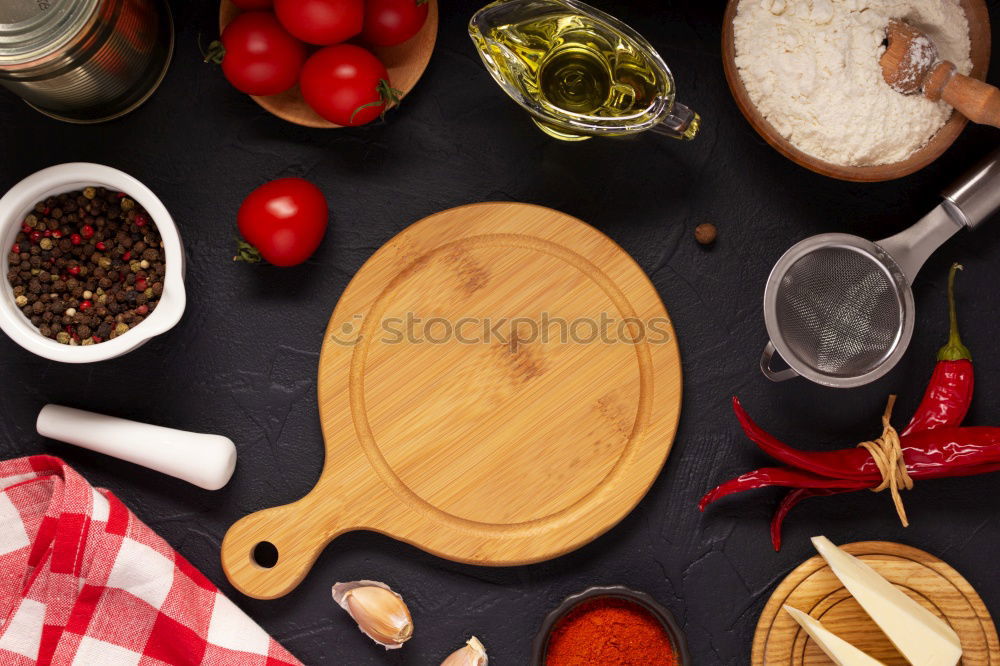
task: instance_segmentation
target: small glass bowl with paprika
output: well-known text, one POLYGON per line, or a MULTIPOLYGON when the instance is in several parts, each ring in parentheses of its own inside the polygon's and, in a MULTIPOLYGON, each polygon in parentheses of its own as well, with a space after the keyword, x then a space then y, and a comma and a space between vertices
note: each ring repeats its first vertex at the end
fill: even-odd
POLYGON ((635 664, 646 666, 689 666, 691 662, 685 639, 671 613, 648 594, 620 586, 590 587, 568 597, 545 618, 532 644, 531 666, 565 666, 569 664, 590 663, 605 666, 623 666, 635 664))

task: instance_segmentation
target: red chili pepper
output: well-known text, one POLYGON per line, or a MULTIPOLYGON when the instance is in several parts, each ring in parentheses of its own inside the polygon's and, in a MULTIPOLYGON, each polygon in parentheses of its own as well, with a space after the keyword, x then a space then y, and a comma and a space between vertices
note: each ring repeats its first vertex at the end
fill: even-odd
MULTIPOLYGON (((796 488, 788 492, 780 503, 772 518, 770 529, 772 542, 775 551, 779 551, 781 547, 781 533, 783 522, 791 510, 800 502, 811 497, 822 496, 827 496, 855 491, 871 487, 867 484, 861 487, 856 486, 833 488, 820 488, 816 487, 804 488, 796 488)), ((984 466, 979 466, 956 468, 947 476, 967 476, 994 471, 1000 471, 1000 465, 988 464, 984 466)))
MULTIPOLYGON (((964 456, 949 464, 942 463, 917 469, 907 465, 908 472, 914 480, 977 475, 1000 470, 1000 428, 972 427, 943 429, 937 432, 950 432, 957 435, 949 445, 969 452, 964 456)), ((867 479, 837 479, 816 475, 806 471, 788 467, 766 467, 751 471, 721 484, 705 495, 698 504, 702 511, 709 504, 729 495, 745 491, 774 486, 797 488, 838 488, 846 490, 866 489, 879 484, 883 478, 877 469, 875 475, 867 479)), ((866 454, 866 450, 858 449, 866 454)))
POLYGON ((858 464, 866 456, 870 456, 867 451, 859 450, 862 455, 856 456, 859 460, 845 459, 844 451, 822 452, 802 451, 783 443, 753 422, 742 406, 738 398, 734 396, 732 402, 734 411, 740 424, 748 438, 756 444, 762 451, 780 462, 823 476, 835 478, 850 477, 858 472, 858 464))
POLYGON ((853 481, 820 476, 806 471, 789 467, 764 467, 749 472, 721 484, 702 497, 698 507, 703 511, 710 504, 731 494, 772 486, 799 488, 844 488, 845 484, 853 489, 871 488, 872 482, 864 480, 853 481))
MULTIPOLYGON (((909 474, 914 478, 934 478, 953 475, 948 471, 953 468, 986 464, 1000 463, 1000 427, 977 426, 973 427, 943 427, 911 433, 900 437, 900 446, 909 474)), ((864 448, 854 447, 827 452, 811 452, 798 450, 780 442, 763 431, 743 411, 741 421, 746 420, 744 428, 752 439, 760 433, 768 436, 768 447, 761 446, 769 455, 798 469, 817 476, 844 481, 881 481, 881 473, 870 453, 864 448)))
POLYGON ((936 365, 922 400, 912 419, 900 435, 905 435, 921 430, 960 425, 969 409, 973 393, 974 375, 970 352, 962 342, 959 334, 954 295, 954 282, 957 271, 963 267, 955 262, 951 268, 948 279, 948 296, 950 327, 948 342, 938 352, 936 365))
MULTIPOLYGON (((796 488, 785 497, 772 520, 771 529, 772 543, 777 551, 781 546, 780 531, 783 520, 794 506, 808 497, 854 491, 872 487, 881 482, 882 475, 870 453, 865 449, 856 447, 829 452, 810 452, 798 450, 781 442, 755 424, 741 407, 738 400, 734 399, 734 409, 747 435, 771 456, 793 466, 777 468, 763 468, 740 476, 718 486, 703 497, 699 505, 702 510, 710 503, 730 494, 770 486, 782 486, 796 488)), ((1000 470, 1000 427, 935 427, 907 434, 899 439, 908 474, 914 479, 966 476, 1000 470)))
MULTIPOLYGON (((900 437, 901 448, 909 473, 916 478, 915 473, 927 478, 930 474, 949 476, 946 467, 1000 461, 1000 428, 980 426, 976 427, 943 427, 911 433, 900 437)), ((755 424, 742 408, 738 401, 734 399, 734 409, 746 433, 765 453, 784 463, 819 476, 844 480, 881 480, 881 475, 874 460, 866 449, 854 447, 826 452, 801 451, 781 442, 755 424)))
POLYGON ((773 547, 775 551, 780 551, 782 541, 781 534, 783 522, 792 508, 805 499, 817 496, 826 496, 854 491, 858 488, 797 488, 788 492, 782 500, 774 514, 770 526, 770 533, 773 547))

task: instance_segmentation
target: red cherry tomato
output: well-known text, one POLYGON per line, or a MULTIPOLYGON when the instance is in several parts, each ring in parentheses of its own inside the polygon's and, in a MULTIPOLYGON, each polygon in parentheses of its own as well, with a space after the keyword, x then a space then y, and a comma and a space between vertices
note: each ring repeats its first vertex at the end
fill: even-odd
POLYGON ((243 11, 249 11, 265 9, 270 9, 273 5, 273 0, 231 0, 233 4, 243 11))
MULTIPOLYGON (((267 261, 277 266, 292 266, 302 263, 314 253, 322 240, 328 224, 328 206, 322 192, 309 181, 299 178, 282 178, 264 184, 251 192, 244 200, 238 212, 237 224, 242 237, 267 261)), ((241 245, 236 259, 254 261, 253 253, 241 245)))
POLYGON ((242 92, 253 95, 270 95, 283 92, 295 85, 306 56, 305 46, 286 32, 270 12, 255 11, 240 14, 227 25, 222 34, 221 41, 225 51, 222 61, 223 72, 232 85, 242 92))
POLYGON ((342 126, 354 126, 366 124, 377 117, 385 110, 387 103, 398 101, 399 92, 391 88, 388 81, 388 72, 380 60, 364 48, 355 45, 341 44, 319 50, 308 59, 302 70, 300 85, 302 96, 310 107, 327 120, 342 126))
POLYGON ((390 46, 399 44, 413 37, 423 25, 428 15, 428 0, 366 0, 363 37, 367 43, 378 46, 390 46))
POLYGON ((359 34, 362 30, 364 18, 364 0, 274 0, 274 10, 279 20, 292 35, 305 42, 318 45, 330 45, 345 41, 359 34))

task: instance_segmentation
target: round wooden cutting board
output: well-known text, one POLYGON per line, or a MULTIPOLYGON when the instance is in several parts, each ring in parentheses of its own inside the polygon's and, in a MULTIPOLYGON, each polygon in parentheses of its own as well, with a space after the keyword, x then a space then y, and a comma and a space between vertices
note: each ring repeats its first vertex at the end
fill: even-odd
POLYGON ((447 559, 482 565, 517 565, 553 558, 584 545, 617 524, 645 495, 668 455, 677 426, 681 397, 680 359, 672 326, 657 292, 639 266, 612 240, 576 218, 542 207, 512 203, 484 203, 450 209, 413 224, 376 252, 351 281, 335 308, 323 342, 319 365, 318 400, 326 447, 325 469, 313 490, 300 501, 248 515, 229 528, 222 545, 223 568, 234 587, 256 598, 276 598, 296 587, 329 541, 349 530, 375 530, 447 559), (277 548, 277 563, 266 568, 253 553, 265 540, 277 548))
MULTIPOLYGON (((888 666, 908 664, 832 572, 821 556, 817 555, 805 562, 789 574, 773 593, 758 622, 752 650, 753 666, 830 665, 831 661, 781 606, 787 604, 821 620, 826 628, 888 666)), ((872 541, 849 544, 840 547, 863 560, 881 575, 950 624, 960 637, 963 650, 962 666, 997 666, 1000 662, 1000 644, 992 618, 979 596, 968 582, 945 562, 921 550, 896 543, 872 541)))

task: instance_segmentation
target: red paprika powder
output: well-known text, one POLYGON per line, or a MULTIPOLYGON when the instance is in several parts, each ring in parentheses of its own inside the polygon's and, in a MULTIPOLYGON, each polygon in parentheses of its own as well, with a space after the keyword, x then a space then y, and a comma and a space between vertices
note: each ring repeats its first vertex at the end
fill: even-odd
POLYGON ((677 662, 670 638, 660 622, 651 612, 635 602, 615 597, 598 597, 579 604, 558 621, 551 632, 547 645, 545 666, 676 666, 677 662))

